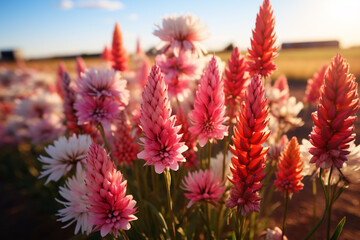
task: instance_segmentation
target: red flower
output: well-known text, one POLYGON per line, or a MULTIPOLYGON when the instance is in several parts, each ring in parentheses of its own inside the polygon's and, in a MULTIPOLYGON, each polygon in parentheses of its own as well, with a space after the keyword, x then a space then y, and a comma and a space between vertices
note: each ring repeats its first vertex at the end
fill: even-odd
POLYGON ((234 115, 244 96, 248 83, 248 79, 245 75, 246 65, 246 61, 242 55, 241 57, 240 50, 236 47, 235 47, 232 54, 230 59, 228 61, 228 67, 225 71, 224 84, 225 102, 228 107, 229 105, 229 114, 231 120, 235 117, 234 115))
POLYGON ((112 56, 113 66, 112 66, 114 70, 122 71, 126 71, 128 69, 127 60, 127 54, 123 46, 122 36, 120 28, 118 23, 116 23, 115 28, 113 33, 112 50, 112 56))
POLYGON ((293 137, 286 148, 282 153, 277 165, 276 179, 274 185, 278 188, 276 189, 284 194, 287 190, 289 193, 296 193, 303 189, 303 183, 300 182, 303 177, 301 173, 303 164, 300 158, 300 147, 296 137, 293 137))
POLYGON ((325 76, 325 80, 320 92, 320 97, 316 112, 312 114, 314 125, 313 129, 310 135, 310 141, 313 146, 309 151, 313 156, 309 162, 316 163, 316 167, 327 168, 333 167, 341 168, 343 164, 347 159, 346 155, 349 153, 346 149, 349 147, 348 143, 354 139, 353 132, 353 125, 356 118, 355 114, 359 107, 359 100, 357 90, 357 84, 354 75, 349 74, 348 65, 339 53, 332 61, 325 76))
POLYGON ((260 198, 257 193, 263 185, 259 182, 264 178, 265 174, 263 172, 265 159, 268 148, 263 148, 263 144, 271 132, 264 130, 267 124, 268 108, 264 94, 264 87, 259 76, 254 74, 250 85, 246 93, 245 100, 242 105, 240 115, 234 128, 234 135, 232 138, 234 145, 230 146, 230 149, 234 155, 231 161, 230 169, 233 175, 227 178, 235 185, 231 188, 230 197, 226 203, 228 207, 240 206, 242 210, 242 215, 244 216, 253 211, 258 211, 260 198))
POLYGON ((248 69, 252 77, 255 73, 260 75, 263 77, 269 77, 276 68, 276 66, 273 60, 277 55, 275 51, 279 48, 275 44, 276 38, 274 30, 275 20, 273 14, 273 10, 269 0, 264 0, 256 19, 256 28, 252 31, 251 48, 248 49, 248 57, 251 61, 248 62, 248 69))

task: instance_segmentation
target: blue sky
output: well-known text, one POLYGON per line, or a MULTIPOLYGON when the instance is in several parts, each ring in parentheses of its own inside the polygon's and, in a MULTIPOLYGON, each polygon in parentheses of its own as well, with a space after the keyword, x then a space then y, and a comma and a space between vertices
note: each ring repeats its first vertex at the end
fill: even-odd
MULTIPOLYGON (((111 45, 113 27, 116 21, 120 24, 123 34, 125 48, 131 53, 135 51, 136 40, 139 36, 144 50, 160 43, 158 38, 152 35, 155 23, 161 23, 161 18, 168 14, 192 13, 202 19, 202 23, 206 24, 211 35, 204 43, 211 51, 221 49, 232 41, 243 50, 250 46, 251 31, 255 26, 256 15, 263 0, 224 0, 220 1, 210 0, 153 1, 86 0, 9 0, 0 2, 0 49, 18 48, 22 50, 25 57, 40 57, 71 54, 94 53, 102 51, 105 44, 111 45)), ((360 44, 360 27, 357 12, 360 8, 360 0, 304 0, 300 1, 282 0, 272 0, 276 22, 275 29, 277 33, 279 44, 286 41, 302 41, 338 39, 343 47, 347 47, 360 44)))

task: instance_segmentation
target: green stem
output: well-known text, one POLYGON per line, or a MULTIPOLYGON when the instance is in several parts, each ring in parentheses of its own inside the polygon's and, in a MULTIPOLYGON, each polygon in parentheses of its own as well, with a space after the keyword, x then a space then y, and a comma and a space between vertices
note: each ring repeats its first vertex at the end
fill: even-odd
POLYGON ((100 132, 101 135, 105 145, 105 147, 108 153, 110 153, 110 147, 106 138, 105 132, 103 127, 101 123, 98 123, 97 127, 100 132))
MULTIPOLYGON (((313 193, 313 224, 316 225, 317 218, 316 217, 316 199, 317 191, 316 184, 316 180, 315 177, 312 181, 313 193)), ((318 239, 316 237, 316 233, 315 232, 314 239, 318 239)))
POLYGON ((225 178, 225 172, 226 162, 227 150, 229 142, 228 141, 228 136, 225 136, 224 141, 223 156, 222 172, 222 180, 226 179, 225 178))
POLYGON ((240 239, 242 239, 243 232, 244 226, 244 225, 246 218, 245 216, 241 216, 240 221, 240 239))
POLYGON ((325 208, 321 218, 320 218, 318 222, 311 231, 305 238, 305 240, 308 240, 314 233, 319 227, 323 221, 328 208, 328 196, 325 188, 321 177, 322 173, 322 169, 320 169, 320 171, 319 178, 320 182, 325 198, 325 208))
POLYGON ((171 195, 170 191, 171 183, 171 177, 170 172, 167 168, 164 172, 165 181, 166 185, 167 193, 168 204, 170 219, 170 225, 169 223, 170 229, 170 235, 172 240, 175 240, 176 238, 175 225, 173 213, 173 209, 171 195))
POLYGON ((208 202, 207 204, 205 201, 204 205, 205 205, 206 216, 209 228, 208 226, 208 232, 209 236, 208 239, 211 239, 212 238, 211 225, 210 211, 210 207, 208 202))
POLYGON ((333 199, 331 196, 331 177, 333 168, 331 167, 328 180, 328 187, 327 185, 328 191, 328 201, 329 201, 328 206, 328 210, 327 233, 327 240, 331 239, 330 238, 331 219, 331 214, 333 199))
POLYGON ((283 240, 284 238, 285 232, 286 220, 288 205, 289 196, 289 192, 287 191, 286 190, 285 203, 283 220, 282 231, 282 235, 281 239, 283 240))
POLYGON ((124 240, 129 240, 129 239, 125 231, 121 229, 120 228, 120 233, 124 240))
POLYGON ((210 169, 211 159, 211 145, 212 145, 210 141, 208 143, 208 156, 207 169, 210 169))

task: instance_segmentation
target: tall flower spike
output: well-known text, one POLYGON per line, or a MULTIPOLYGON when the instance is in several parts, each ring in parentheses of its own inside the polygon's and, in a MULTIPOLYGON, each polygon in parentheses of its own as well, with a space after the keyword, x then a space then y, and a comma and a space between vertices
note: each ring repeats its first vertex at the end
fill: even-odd
POLYGON ((165 168, 174 170, 178 170, 179 166, 178 162, 185 162, 185 159, 181 153, 187 150, 187 146, 182 142, 180 140, 182 136, 177 134, 182 126, 175 126, 176 118, 175 116, 171 116, 171 108, 167 93, 167 87, 160 69, 156 64, 152 68, 142 95, 143 100, 141 106, 141 111, 140 124, 144 132, 146 137, 140 139, 144 144, 144 150, 138 154, 138 157, 146 161, 145 165, 154 165, 156 173, 161 174, 165 168))
POLYGON ((228 127, 222 124, 225 120, 225 106, 224 87, 217 64, 215 56, 213 56, 199 84, 194 104, 194 109, 189 116, 194 125, 188 129, 195 135, 198 135, 199 143, 201 147, 205 146, 208 140, 217 139, 223 139, 223 137, 228 135, 228 127))
POLYGON ((138 36, 137 40, 136 49, 136 53, 137 55, 141 55, 144 54, 143 50, 142 50, 140 42, 140 38, 138 36))
POLYGON ((78 56, 77 58, 76 56, 76 66, 77 74, 79 78, 81 77, 81 73, 84 73, 86 68, 86 65, 82 57, 78 56))
POLYGON ((126 116, 125 111, 120 112, 120 121, 117 122, 117 129, 116 129, 114 138, 112 146, 112 153, 111 153, 113 157, 117 162, 117 166, 118 165, 124 162, 127 164, 132 164, 133 160, 135 160, 138 152, 139 152, 139 148, 137 142, 136 144, 135 139, 131 134, 131 126, 126 116))
POLYGON ((127 58, 127 54, 125 50, 123 45, 122 34, 118 23, 116 23, 115 28, 113 33, 112 50, 112 56, 113 66, 112 66, 114 70, 122 71, 126 71, 128 68, 127 58))
POLYGON ((320 95, 320 91, 319 90, 323 84, 324 82, 325 74, 327 70, 329 65, 327 64, 325 64, 320 70, 313 75, 311 79, 308 79, 306 89, 304 100, 304 102, 313 103, 318 103, 320 95))
POLYGON ((258 74, 254 75, 246 93, 245 100, 242 105, 240 115, 234 128, 234 135, 232 138, 234 145, 230 145, 230 149, 234 155, 231 160, 230 169, 233 175, 227 178, 235 185, 231 188, 230 197, 226 202, 226 206, 232 208, 238 205, 241 209, 241 213, 244 217, 251 212, 255 211, 259 211, 260 199, 258 192, 262 186, 260 182, 265 176, 263 172, 265 159, 268 149, 262 146, 271 132, 264 130, 267 124, 268 108, 264 94, 264 87, 258 74))
POLYGON ((112 53, 110 48, 109 50, 109 48, 106 44, 104 48, 104 49, 101 55, 101 58, 105 60, 106 61, 111 62, 112 60, 112 53))
POLYGON ((232 53, 231 57, 228 61, 228 67, 225 71, 224 83, 225 101, 226 104, 229 108, 229 113, 230 119, 233 119, 236 111, 242 100, 246 89, 248 84, 248 79, 245 75, 246 65, 246 61, 240 53, 239 47, 235 47, 232 53))
POLYGON ((279 90, 281 96, 279 100, 281 102, 287 101, 289 98, 290 92, 288 83, 287 79, 285 75, 282 75, 278 77, 274 83, 273 88, 275 88, 279 90))
POLYGON ((66 70, 65 65, 63 61, 61 61, 60 63, 59 61, 58 70, 58 74, 56 82, 56 90, 60 97, 63 98, 62 83, 63 74, 67 71, 66 70))
POLYGON ((302 168, 303 164, 300 157, 300 147, 296 137, 293 137, 286 148, 283 152, 277 164, 276 180, 275 180, 274 184, 278 191, 281 191, 285 196, 286 191, 289 193, 298 193, 303 187, 303 183, 300 182, 303 177, 302 172, 302 168))
POLYGON ((136 209, 135 207, 136 203, 132 195, 126 195, 127 184, 126 180, 122 181, 123 176, 120 171, 117 171, 109 156, 103 148, 92 142, 87 158, 87 163, 86 184, 89 194, 88 196, 90 208, 88 209, 91 215, 90 221, 96 226, 94 232, 99 230, 102 237, 106 236, 111 230, 116 237, 119 229, 129 230, 131 226, 129 222, 138 219, 135 215, 136 209))
POLYGON ((354 75, 349 74, 349 67, 347 63, 339 53, 332 61, 325 75, 324 83, 320 91, 320 97, 316 112, 312 114, 314 125, 313 129, 310 135, 310 142, 314 147, 309 150, 313 156, 310 162, 315 163, 317 167, 326 168, 334 167, 341 168, 343 164, 347 159, 346 155, 349 153, 346 149, 349 147, 348 143, 354 139, 353 130, 353 125, 356 118, 355 114, 359 108, 359 100, 357 90, 357 84, 354 75))
POLYGON ((276 38, 274 29, 275 23, 275 19, 273 15, 273 10, 269 0, 264 0, 256 19, 256 28, 252 31, 251 48, 248 49, 248 57, 251 61, 248 62, 248 69, 251 76, 253 76, 255 73, 260 75, 263 77, 269 77, 276 68, 276 66, 273 60, 277 55, 276 51, 279 47, 275 45, 276 38))

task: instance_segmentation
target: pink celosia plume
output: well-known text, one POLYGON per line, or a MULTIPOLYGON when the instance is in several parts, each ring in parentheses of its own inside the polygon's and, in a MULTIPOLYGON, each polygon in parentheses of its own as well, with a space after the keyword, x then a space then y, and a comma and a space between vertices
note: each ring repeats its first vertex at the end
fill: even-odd
POLYGON ((279 160, 277 164, 276 180, 274 181, 274 185, 279 192, 280 190, 284 196, 286 192, 291 193, 297 193, 302 189, 304 184, 301 181, 303 177, 301 173, 303 164, 300 157, 300 147, 296 137, 293 137, 285 149, 282 153, 279 160))
POLYGON ((171 110, 170 102, 167 95, 167 87, 160 69, 156 64, 152 68, 142 95, 143 99, 141 106, 141 115, 140 120, 141 126, 145 134, 145 137, 140 139, 144 145, 144 150, 138 154, 138 157, 143 159, 146 161, 145 165, 154 165, 156 173, 161 174, 165 168, 177 171, 179 167, 179 162, 184 162, 186 161, 182 154, 183 152, 187 150, 187 146, 182 142, 180 142, 181 137, 178 133, 181 127, 182 126, 175 126, 176 117, 171 115, 172 108, 171 110))
POLYGON ((359 108, 359 100, 357 90, 357 84, 354 75, 349 73, 349 65, 340 54, 337 54, 332 61, 325 75, 325 79, 320 91, 320 97, 316 112, 312 114, 314 125, 313 129, 310 135, 310 142, 314 147, 309 150, 313 156, 310 162, 315 163, 317 167, 326 168, 334 167, 341 168, 343 164, 347 159, 347 153, 348 143, 354 139, 353 130, 353 125, 356 119, 356 113, 359 108))
POLYGON ((230 196, 225 205, 231 208, 237 206, 241 207, 241 214, 245 216, 253 211, 259 211, 260 198, 258 192, 262 186, 260 182, 266 175, 262 172, 264 168, 265 159, 268 148, 264 148, 262 145, 268 137, 271 132, 264 130, 267 124, 268 108, 264 94, 264 89, 259 75, 254 75, 245 95, 245 99, 241 107, 241 111, 234 129, 233 144, 230 149, 234 155, 231 160, 230 169, 233 175, 227 178, 235 185, 231 189, 230 196))
POLYGON ((281 96, 279 100, 280 102, 287 101, 289 98, 290 92, 288 83, 287 79, 285 75, 281 75, 276 79, 274 83, 273 88, 277 88, 279 91, 281 96))
POLYGON ((92 142, 87 158, 87 162, 86 185, 89 193, 88 198, 90 206, 88 210, 91 214, 91 218, 90 220, 95 226, 94 232, 99 230, 102 237, 106 236, 111 230, 116 237, 118 230, 122 229, 126 230, 130 229, 130 221, 136 220, 138 218, 134 215, 136 212, 136 202, 131 195, 126 195, 127 181, 122 179, 123 176, 120 171, 117 171, 109 156, 103 148, 92 142))
POLYGON ((304 102, 313 103, 318 103, 320 95, 320 91, 319 91, 324 82, 325 74, 327 70, 329 65, 327 64, 323 65, 320 70, 313 75, 311 79, 308 79, 307 83, 306 90, 304 98, 304 102))
POLYGON ((185 176, 182 182, 183 187, 182 188, 186 191, 185 195, 190 201, 187 206, 189 208, 194 204, 201 201, 208 202, 214 205, 217 205, 217 203, 221 198, 224 192, 226 187, 221 180, 221 176, 217 176, 209 170, 200 170, 193 172, 189 172, 187 176, 185 176))
POLYGON ((248 50, 248 55, 247 55, 250 60, 248 63, 248 69, 251 76, 255 74, 259 74, 263 77, 269 77, 276 68, 276 66, 273 60, 277 55, 276 51, 278 48, 275 44, 276 38, 274 29, 275 23, 275 19, 273 15, 273 10, 269 0, 264 0, 256 19, 256 25, 255 30, 252 31, 251 47, 248 50))
POLYGON ((86 68, 86 65, 82 57, 78 56, 77 58, 76 56, 76 68, 78 76, 79 77, 81 77, 81 73, 84 73, 86 68))
POLYGON ((111 62, 112 60, 112 52, 110 48, 106 45, 105 45, 104 49, 101 55, 101 58, 105 60, 106 61, 111 62))
POLYGON ((189 131, 198 136, 200 146, 204 146, 208 140, 219 139, 223 139, 223 137, 228 135, 228 127, 223 124, 225 120, 225 106, 224 87, 217 64, 215 56, 213 56, 199 84, 194 104, 194 109, 189 116, 193 122, 193 126, 189 128, 189 131))

